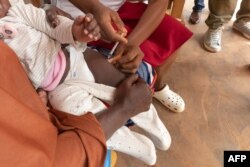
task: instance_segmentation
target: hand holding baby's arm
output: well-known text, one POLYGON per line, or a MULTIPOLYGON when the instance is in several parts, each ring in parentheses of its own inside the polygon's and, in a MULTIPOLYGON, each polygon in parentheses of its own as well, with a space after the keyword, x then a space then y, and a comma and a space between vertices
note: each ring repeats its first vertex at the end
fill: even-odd
POLYGON ((87 42, 99 40, 101 36, 100 33, 100 29, 97 23, 92 14, 87 14, 84 16, 78 16, 74 21, 72 28, 72 32, 74 37, 76 41, 83 42, 87 42))

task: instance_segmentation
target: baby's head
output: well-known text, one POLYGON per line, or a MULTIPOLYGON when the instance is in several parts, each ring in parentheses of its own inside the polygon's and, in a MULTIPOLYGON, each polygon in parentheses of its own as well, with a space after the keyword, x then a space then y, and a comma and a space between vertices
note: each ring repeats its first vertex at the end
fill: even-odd
POLYGON ((0 18, 5 17, 11 5, 10 4, 9 0, 0 0, 0 18))

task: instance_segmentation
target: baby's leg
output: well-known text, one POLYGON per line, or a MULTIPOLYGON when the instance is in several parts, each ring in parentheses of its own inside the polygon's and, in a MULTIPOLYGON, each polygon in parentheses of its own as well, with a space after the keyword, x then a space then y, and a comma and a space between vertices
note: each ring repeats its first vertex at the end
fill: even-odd
POLYGON ((150 136, 148 136, 153 142, 157 148, 164 151, 168 149, 170 147, 171 143, 171 137, 167 129, 163 123, 160 119, 154 106, 151 104, 150 108, 147 112, 143 112, 131 118, 134 123, 139 127, 145 131, 150 136))
POLYGON ((108 149, 118 151, 134 157, 142 161, 148 165, 154 165, 156 161, 156 151, 154 145, 150 139, 145 136, 135 132, 131 131, 128 127, 124 126, 120 128, 107 140, 107 147, 108 149))
POLYGON ((84 53, 84 57, 87 64, 95 79, 96 83, 99 83, 110 86, 117 87, 122 80, 125 79, 126 75, 117 69, 105 59, 105 57, 98 52, 94 51, 90 49, 87 49, 84 53))
MULTIPOLYGON (((73 80, 67 80, 67 81, 58 86, 54 91, 50 93, 50 101, 52 105, 59 110, 63 111, 67 111, 75 115, 82 115, 90 111, 95 114, 102 111, 105 107, 99 99, 99 97, 92 92, 84 87, 88 82, 73 80), (85 85, 80 84, 84 83, 85 85)), ((130 155, 141 160, 146 164, 151 165, 155 163, 156 157, 155 148, 151 140, 144 136, 137 133, 131 131, 127 127, 123 126, 113 134, 111 138, 107 142, 107 147, 110 149, 122 152, 130 155)), ((88 66, 88 67, 95 79, 95 82, 111 86, 117 86, 126 76, 112 65, 100 54, 92 50, 88 50, 84 52, 84 58, 88 66)), ((98 90, 93 86, 95 83, 91 83, 91 89, 98 90)), ((99 93, 102 91, 107 92, 101 89, 99 93)))

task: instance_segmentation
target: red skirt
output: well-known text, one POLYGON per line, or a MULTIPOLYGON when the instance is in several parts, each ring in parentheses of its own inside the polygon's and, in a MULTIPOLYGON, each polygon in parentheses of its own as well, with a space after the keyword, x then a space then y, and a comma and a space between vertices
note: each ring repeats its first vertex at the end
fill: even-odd
MULTIPOLYGON (((168 15, 166 15, 160 24, 152 34, 140 46, 140 47, 144 54, 144 61, 148 62, 153 66, 158 66, 162 64, 169 56, 183 44, 192 36, 192 32, 174 18, 168 15)), ((147 5, 143 3, 131 3, 127 2, 117 11, 123 21, 129 34, 131 32, 138 22, 140 18, 146 9, 147 5)), ((91 44, 93 44, 104 48, 111 49, 113 44, 109 44, 99 41, 91 44)))

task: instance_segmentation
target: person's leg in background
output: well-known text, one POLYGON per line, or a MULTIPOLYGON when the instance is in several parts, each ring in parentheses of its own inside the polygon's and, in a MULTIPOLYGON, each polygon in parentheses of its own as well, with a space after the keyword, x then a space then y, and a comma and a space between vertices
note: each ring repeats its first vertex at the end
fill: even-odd
POLYGON ((234 22, 233 27, 233 28, 239 32, 245 37, 250 40, 250 0, 242 0, 240 9, 239 10, 237 13, 236 18, 238 19, 234 22))
POLYGON ((185 108, 185 103, 181 96, 170 89, 168 85, 167 85, 165 81, 162 77, 170 67, 173 63, 179 54, 178 55, 178 50, 172 54, 161 66, 155 67, 155 68, 157 75, 157 79, 154 86, 155 90, 155 92, 153 96, 165 106, 171 110, 171 111, 178 112, 183 112, 185 108))
POLYGON ((211 52, 219 52, 221 49, 221 40, 222 36, 223 24, 229 22, 232 17, 233 14, 237 4, 237 0, 209 0, 209 7, 210 13, 206 21, 208 28, 207 33, 206 31, 203 43, 205 48, 206 49, 211 52))
POLYGON ((199 23, 201 19, 201 13, 204 7, 205 7, 204 0, 195 0, 194 3, 193 11, 190 16, 189 21, 190 23, 195 24, 199 23))

